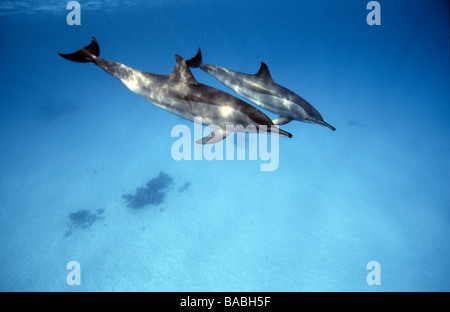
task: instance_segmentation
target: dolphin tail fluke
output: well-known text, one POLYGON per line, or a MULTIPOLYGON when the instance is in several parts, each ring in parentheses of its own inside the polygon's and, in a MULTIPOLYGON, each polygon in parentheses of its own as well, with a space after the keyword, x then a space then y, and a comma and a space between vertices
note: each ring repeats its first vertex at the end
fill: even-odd
POLYGON ((95 38, 93 36, 92 39, 91 43, 87 46, 75 52, 70 54, 67 54, 57 53, 61 56, 66 59, 71 61, 83 63, 92 62, 96 63, 96 59, 99 55, 99 53, 100 53, 98 44, 95 38))
POLYGON ((199 48, 197 53, 196 56, 186 61, 187 65, 191 68, 195 68, 200 67, 200 66, 202 63, 202 56, 201 49, 199 48))

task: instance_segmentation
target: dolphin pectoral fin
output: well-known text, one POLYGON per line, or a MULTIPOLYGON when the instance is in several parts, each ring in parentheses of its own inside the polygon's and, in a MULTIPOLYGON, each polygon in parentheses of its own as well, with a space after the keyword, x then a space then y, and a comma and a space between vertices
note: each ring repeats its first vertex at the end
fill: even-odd
POLYGON ((213 144, 219 142, 229 135, 229 132, 222 130, 224 129, 218 128, 216 129, 214 129, 210 134, 205 137, 201 139, 196 141, 197 144, 213 144))
POLYGON ((277 118, 271 121, 276 125, 284 125, 292 121, 293 119, 285 117, 280 116, 280 117, 277 118))

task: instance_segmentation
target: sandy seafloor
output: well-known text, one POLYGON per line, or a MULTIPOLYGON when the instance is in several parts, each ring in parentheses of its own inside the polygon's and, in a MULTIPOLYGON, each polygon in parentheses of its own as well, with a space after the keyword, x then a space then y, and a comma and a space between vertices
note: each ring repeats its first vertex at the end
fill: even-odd
MULTIPOLYGON (((82 26, 67 26, 65 6, 51 0, 46 5, 8 1, 0 6, 0 72, 3 80, 0 86, 0 291, 449 291, 450 230, 449 91, 449 27, 448 2, 409 1, 381 2, 382 26, 367 26, 365 1, 347 1, 339 4, 333 1, 157 1, 150 4, 118 4, 112 0, 105 6, 82 0, 82 26), (153 73, 170 74, 174 65, 174 53, 189 59, 201 46, 204 62, 255 74, 262 60, 268 64, 274 80, 306 98, 337 131, 295 121, 281 127, 295 136, 291 139, 280 137, 279 168, 271 172, 260 172, 261 160, 207 161, 176 161, 171 157, 172 127, 179 124, 193 125, 146 102, 92 64, 77 64, 61 59, 55 52, 71 52, 89 43, 91 35, 97 37, 102 57, 153 73), (132 194, 161 171, 173 177, 174 184, 167 190, 163 203, 138 209, 128 208, 122 194, 132 194), (71 228, 69 214, 85 209, 94 214, 100 209, 104 212, 87 228, 71 228), (68 286, 66 263, 74 260, 81 264, 81 286, 68 286), (366 281, 368 261, 381 263, 381 286, 369 286, 366 281)), ((192 72, 198 81, 237 95, 206 74, 195 68, 192 72)), ((263 110, 271 118, 278 116, 263 110)))

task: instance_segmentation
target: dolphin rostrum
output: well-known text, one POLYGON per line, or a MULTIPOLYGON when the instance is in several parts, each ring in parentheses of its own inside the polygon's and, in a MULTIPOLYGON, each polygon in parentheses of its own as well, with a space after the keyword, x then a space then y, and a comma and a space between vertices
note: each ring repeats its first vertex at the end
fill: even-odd
POLYGON ((259 70, 256 74, 248 74, 235 71, 214 65, 203 64, 201 50, 199 49, 197 55, 186 62, 188 66, 192 68, 199 67, 206 72, 210 74, 241 96, 262 107, 270 111, 279 115, 279 117, 273 120, 274 124, 279 125, 286 124, 293 120, 297 120, 305 122, 318 124, 329 128, 334 131, 334 127, 324 121, 320 113, 309 103, 301 97, 290 90, 274 82, 266 64, 263 61, 259 70))
POLYGON ((192 74, 184 59, 176 54, 176 64, 172 73, 168 75, 158 75, 137 70, 116 62, 99 58, 99 45, 93 36, 91 43, 87 46, 71 54, 57 54, 71 61, 83 63, 92 62, 96 65, 122 82, 132 91, 161 108, 186 119, 193 121, 197 117, 201 117, 203 124, 217 126, 211 133, 196 143, 211 144, 220 141, 233 131, 262 132, 273 132, 283 136, 292 137, 291 134, 276 127, 268 116, 253 106, 227 93, 212 87, 198 83, 192 74), (235 127, 230 129, 230 125, 244 127, 235 127))

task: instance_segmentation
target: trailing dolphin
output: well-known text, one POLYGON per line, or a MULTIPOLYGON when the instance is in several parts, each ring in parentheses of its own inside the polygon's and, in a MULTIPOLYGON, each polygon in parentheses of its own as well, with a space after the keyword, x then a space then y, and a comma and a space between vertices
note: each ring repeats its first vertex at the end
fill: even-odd
POLYGON ((248 74, 235 71, 215 65, 203 64, 201 50, 199 49, 197 55, 186 62, 190 68, 199 67, 216 78, 238 94, 256 104, 270 111, 279 115, 279 117, 273 120, 274 124, 279 125, 286 124, 293 120, 297 120, 305 122, 318 124, 329 128, 334 131, 335 128, 323 120, 321 114, 309 103, 301 97, 288 89, 274 82, 266 64, 263 61, 259 70, 256 74, 248 74))
POLYGON ((219 142, 233 131, 250 132, 273 132, 283 136, 292 137, 291 134, 276 127, 268 116, 251 105, 227 93, 209 86, 198 83, 184 60, 181 56, 176 55, 176 64, 172 73, 168 75, 158 75, 137 70, 116 62, 99 58, 99 47, 96 39, 92 36, 92 42, 87 46, 71 54, 57 54, 71 61, 83 63, 92 62, 99 67, 119 80, 135 93, 163 109, 193 122, 195 117, 202 117, 202 124, 218 126, 208 135, 196 143, 209 144, 219 142), (230 125, 243 127, 229 128, 230 125))

